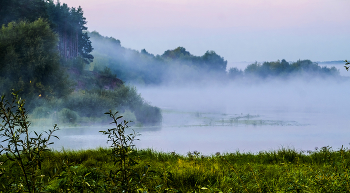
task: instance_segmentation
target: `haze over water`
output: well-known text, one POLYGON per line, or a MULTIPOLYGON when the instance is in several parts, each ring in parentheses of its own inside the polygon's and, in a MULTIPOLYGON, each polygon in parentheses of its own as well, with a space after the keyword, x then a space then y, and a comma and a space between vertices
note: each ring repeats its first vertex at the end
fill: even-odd
MULTIPOLYGON (((268 81, 249 85, 235 84, 219 86, 215 85, 210 86, 166 87, 137 88, 144 99, 154 105, 162 108, 163 120, 161 127, 151 127, 133 128, 142 135, 136 143, 136 148, 152 148, 159 151, 174 152, 185 154, 190 151, 197 151, 209 155, 218 152, 254 152, 274 150, 282 148, 294 148, 298 150, 312 150, 316 147, 331 146, 335 149, 349 145, 350 139, 348 112, 350 108, 348 98, 350 91, 348 81, 340 82, 329 80, 323 80, 301 81, 296 80, 292 81, 268 81)), ((69 129, 60 131, 61 141, 57 141, 54 146, 77 149, 94 148, 100 146, 106 146, 107 137, 97 132, 102 128, 90 127, 73 130, 69 129)), ((104 129, 113 127, 108 125, 104 129)))
MULTIPOLYGON (((169 90, 163 89, 141 90, 142 95, 154 105, 186 111, 213 112, 230 115, 241 114, 259 115, 255 120, 266 120, 277 121, 270 124, 255 125, 249 124, 240 124, 232 126, 182 127, 176 129, 170 128, 159 133, 159 142, 154 142, 154 147, 167 151, 176 150, 183 152, 190 149, 208 153, 216 151, 227 151, 231 152, 236 150, 257 152, 258 151, 287 147, 306 150, 329 145, 337 148, 350 142, 348 111, 350 106, 346 99, 349 94, 349 84, 324 81, 319 82, 269 83, 263 83, 251 86, 234 85, 220 88, 204 89, 181 89, 169 90), (168 137, 160 137, 164 134, 168 137), (161 143, 163 145, 155 145, 161 143)), ((177 120, 181 126, 181 117, 177 120)))
MULTIPOLYGON (((348 11, 349 1, 309 0, 288 0, 282 1, 268 0, 264 1, 254 0, 241 1, 235 0, 214 1, 210 0, 195 0, 191 1, 179 0, 149 0, 145 1, 135 0, 103 0, 99 1, 87 0, 63 0, 70 5, 77 6, 81 5, 88 20, 89 31, 96 30, 102 34, 121 40, 123 46, 138 50, 145 49, 151 53, 161 55, 166 50, 182 46, 195 55, 200 55, 209 50, 213 50, 228 60, 228 67, 237 67, 243 70, 249 63, 236 61, 265 61, 309 59, 315 61, 348 60, 350 34, 348 11)), ((174 87, 158 87, 138 88, 143 98, 155 106, 161 107, 163 111, 163 122, 161 127, 145 127, 136 130, 142 134, 137 144, 137 148, 153 148, 158 150, 184 153, 195 150, 208 154, 218 152, 274 150, 283 147, 295 148, 301 150, 307 150, 329 145, 338 148, 350 142, 348 114, 350 108, 348 100, 349 92, 349 82, 325 80, 279 82, 262 80, 255 85, 244 84, 174 87)), ((56 147, 66 146, 75 149, 105 146, 106 137, 98 133, 99 128, 92 127, 70 130, 62 130, 61 141, 56 143, 56 147)), ((342 66, 337 64, 341 76, 349 76, 342 66)))

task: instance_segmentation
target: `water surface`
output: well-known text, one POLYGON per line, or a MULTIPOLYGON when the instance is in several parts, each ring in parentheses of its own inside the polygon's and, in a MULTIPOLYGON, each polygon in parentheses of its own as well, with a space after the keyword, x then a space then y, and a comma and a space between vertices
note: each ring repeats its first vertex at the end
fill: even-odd
MULTIPOLYGON (((343 145, 348 146, 350 139, 349 125, 350 121, 349 116, 350 105, 348 101, 350 91, 348 83, 331 82, 320 80, 320 82, 307 83, 303 82, 285 83, 274 83, 255 85, 238 85, 191 88, 169 88, 165 87, 151 88, 138 88, 142 96, 151 104, 162 108, 163 121, 161 126, 133 128, 142 135, 136 143, 137 148, 152 148, 156 150, 185 154, 190 151, 199 151, 204 154, 213 154, 217 152, 254 152, 274 150, 282 148, 294 148, 298 150, 313 150, 317 147, 332 146, 336 150, 343 145)), ((107 146, 106 142, 107 138, 97 131, 113 127, 110 125, 98 127, 64 128, 56 134, 62 139, 55 142, 55 148, 79 149, 94 148, 100 146, 107 146)))

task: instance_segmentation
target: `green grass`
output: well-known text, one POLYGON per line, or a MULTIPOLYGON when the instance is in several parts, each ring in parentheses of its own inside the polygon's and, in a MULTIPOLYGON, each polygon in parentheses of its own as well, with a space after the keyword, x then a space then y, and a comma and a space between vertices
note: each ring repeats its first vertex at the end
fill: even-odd
MULTIPOLYGON (((326 147, 318 151, 303 153, 290 149, 283 149, 271 152, 261 152, 257 154, 236 152, 220 155, 204 156, 197 152, 191 153, 185 156, 171 153, 156 152, 150 149, 142 150, 135 150, 134 159, 138 164, 132 166, 134 171, 142 176, 137 188, 145 192, 254 192, 350 192, 349 175, 350 152, 346 149, 333 151, 326 147)), ((111 150, 104 148, 99 149, 74 151, 68 150, 45 152, 45 158, 42 165, 41 173, 44 190, 51 192, 114 192, 111 188, 113 184, 109 175, 110 171, 116 171, 120 166, 114 164, 111 155, 111 150)), ((7 163, 1 166, 2 174, 0 181, 4 184, 11 183, 18 175, 19 169, 7 163)), ((0 191, 6 192, 10 190, 0 186, 0 191)), ((4 154, 0 159, 4 160, 4 154)))

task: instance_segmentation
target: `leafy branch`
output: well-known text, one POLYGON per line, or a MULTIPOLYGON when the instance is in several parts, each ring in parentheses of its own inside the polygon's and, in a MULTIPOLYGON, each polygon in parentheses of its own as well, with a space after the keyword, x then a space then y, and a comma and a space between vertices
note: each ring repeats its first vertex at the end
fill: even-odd
POLYGON ((115 124, 116 128, 109 129, 106 131, 99 131, 108 136, 107 143, 111 143, 112 152, 111 155, 115 166, 118 166, 118 169, 113 171, 113 170, 110 171, 108 176, 109 180, 112 184, 112 187, 116 188, 123 192, 132 192, 136 191, 137 186, 141 183, 142 177, 132 168, 138 164, 134 159, 136 151, 134 151, 134 142, 139 134, 132 130, 132 133, 128 134, 125 133, 125 129, 129 128, 128 124, 129 122, 125 120, 119 123, 118 124, 118 119, 122 118, 122 116, 117 116, 118 111, 114 113, 110 110, 111 111, 104 113, 110 116, 113 120, 111 124, 115 124))
POLYGON ((41 190, 41 186, 38 181, 42 176, 41 173, 41 165, 44 160, 44 152, 49 151, 48 146, 54 143, 50 141, 51 137, 59 138, 52 134, 59 129, 55 124, 53 130, 45 131, 47 137, 45 138, 42 133, 39 134, 34 131, 34 136, 29 130, 30 123, 28 120, 28 115, 25 109, 25 100, 21 99, 16 92, 12 92, 12 101, 5 100, 5 95, 1 95, 0 106, 0 118, 2 122, 0 132, 1 143, 7 142, 7 145, 0 144, 0 156, 2 152, 6 155, 4 163, 9 161, 14 168, 10 169, 15 169, 19 168, 20 172, 20 176, 12 176, 6 171, 1 174, 3 175, 7 174, 8 182, 11 184, 8 184, 9 187, 14 186, 17 191, 22 190, 20 191, 36 192, 41 190))

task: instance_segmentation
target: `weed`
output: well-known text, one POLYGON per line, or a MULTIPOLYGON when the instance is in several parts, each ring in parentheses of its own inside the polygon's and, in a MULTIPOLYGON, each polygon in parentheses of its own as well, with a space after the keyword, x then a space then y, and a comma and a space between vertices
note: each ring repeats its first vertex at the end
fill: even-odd
POLYGON ((125 131, 128 127, 129 122, 124 120, 122 123, 118 123, 118 119, 122 118, 122 116, 117 116, 117 112, 113 114, 111 110, 105 114, 109 115, 114 121, 110 124, 115 124, 116 128, 109 129, 106 131, 99 131, 108 136, 107 144, 110 141, 112 150, 111 156, 115 166, 119 166, 119 168, 115 170, 111 170, 107 176, 110 181, 112 186, 109 188, 112 188, 122 192, 134 192, 140 184, 141 180, 141 176, 132 168, 139 163, 135 159, 134 143, 133 142, 138 135, 133 129, 133 133, 129 134, 125 134, 125 131))
POLYGON ((0 117, 2 121, 0 132, 0 137, 3 138, 2 143, 7 142, 7 146, 0 145, 0 154, 4 152, 6 156, 1 156, 5 158, 4 163, 10 162, 11 170, 2 168, 1 176, 5 174, 5 181, 2 182, 3 187, 2 188, 13 191, 23 191, 34 192, 41 191, 43 187, 42 182, 43 175, 41 174, 42 164, 44 160, 44 152, 49 151, 48 146, 53 142, 49 143, 51 137, 57 137, 53 133, 59 129, 56 124, 53 129, 46 132, 47 138, 43 137, 43 133, 38 134, 38 133, 34 131, 34 136, 31 136, 29 129, 30 124, 27 113, 24 107, 25 101, 19 97, 17 93, 13 92, 12 95, 12 101, 5 100, 5 96, 3 95, 0 102, 0 117), (11 175, 12 171, 16 175, 11 175))

